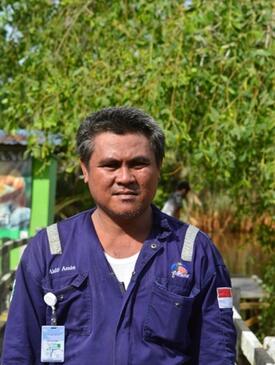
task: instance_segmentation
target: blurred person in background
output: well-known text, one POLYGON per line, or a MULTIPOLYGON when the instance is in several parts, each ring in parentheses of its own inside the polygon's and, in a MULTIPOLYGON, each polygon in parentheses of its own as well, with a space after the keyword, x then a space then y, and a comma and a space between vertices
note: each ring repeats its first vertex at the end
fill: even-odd
MULTIPOLYGON (((188 181, 179 181, 177 185, 175 191, 169 196, 162 209, 162 212, 174 217, 180 220, 181 210, 183 207, 183 203, 186 202, 187 196, 187 195, 191 189, 188 181)), ((186 205, 185 207, 185 211, 187 209, 186 205)))

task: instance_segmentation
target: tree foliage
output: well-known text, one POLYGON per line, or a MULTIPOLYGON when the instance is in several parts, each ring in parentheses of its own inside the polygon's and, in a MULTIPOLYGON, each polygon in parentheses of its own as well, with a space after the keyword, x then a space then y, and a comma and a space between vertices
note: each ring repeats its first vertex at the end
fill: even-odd
MULTIPOLYGON (((20 127, 62 134, 63 144, 59 159, 69 172, 76 166, 74 136, 80 121, 89 113, 103 107, 117 105, 132 105, 143 108, 154 116, 165 129, 167 138, 167 152, 162 183, 166 188, 173 179, 187 172, 193 186, 219 192, 226 191, 234 197, 234 202, 238 208, 257 212, 270 211, 274 200, 274 127, 273 96, 274 64, 272 36, 274 31, 274 12, 271 0, 229 0, 157 1, 139 0, 135 1, 119 0, 92 1, 82 0, 2 0, 0 16, 1 57, 0 70, 1 74, 0 109, 1 126, 10 131, 20 127)), ((34 140, 30 140, 30 153, 36 157, 45 159, 54 153, 50 144, 38 147, 34 140)))

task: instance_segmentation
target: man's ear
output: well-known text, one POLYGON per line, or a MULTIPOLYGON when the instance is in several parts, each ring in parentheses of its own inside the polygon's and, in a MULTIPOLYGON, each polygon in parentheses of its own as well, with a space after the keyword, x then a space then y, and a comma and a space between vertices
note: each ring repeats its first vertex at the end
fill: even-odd
POLYGON ((88 181, 88 170, 84 163, 81 161, 80 160, 80 164, 83 175, 84 181, 86 184, 88 181))

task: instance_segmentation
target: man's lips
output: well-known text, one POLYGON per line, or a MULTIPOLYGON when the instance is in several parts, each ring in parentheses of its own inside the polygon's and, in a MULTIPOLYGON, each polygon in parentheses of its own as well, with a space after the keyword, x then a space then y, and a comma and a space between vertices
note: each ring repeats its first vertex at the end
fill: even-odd
POLYGON ((138 192, 136 191, 120 191, 112 193, 112 195, 125 196, 134 196, 138 195, 138 192))

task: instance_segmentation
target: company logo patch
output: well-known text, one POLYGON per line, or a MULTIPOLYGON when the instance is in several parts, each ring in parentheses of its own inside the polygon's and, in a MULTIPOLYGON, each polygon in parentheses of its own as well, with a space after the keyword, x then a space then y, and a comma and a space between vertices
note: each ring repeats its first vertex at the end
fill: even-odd
POLYGON ((221 288, 217 288, 217 294, 218 304, 220 309, 228 308, 232 308, 233 306, 232 289, 229 287, 219 287, 221 288))
POLYGON ((187 270, 182 264, 183 263, 178 262, 171 265, 171 270, 172 278, 176 277, 187 278, 189 277, 189 274, 187 270))

